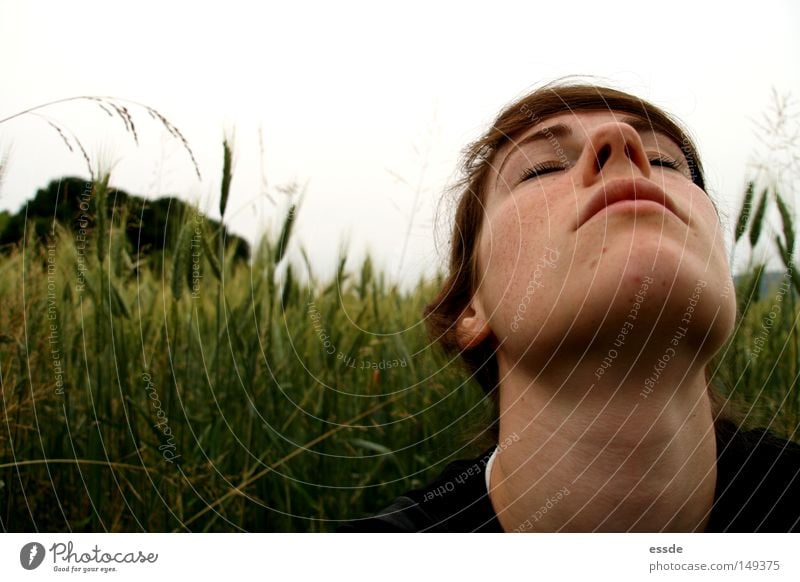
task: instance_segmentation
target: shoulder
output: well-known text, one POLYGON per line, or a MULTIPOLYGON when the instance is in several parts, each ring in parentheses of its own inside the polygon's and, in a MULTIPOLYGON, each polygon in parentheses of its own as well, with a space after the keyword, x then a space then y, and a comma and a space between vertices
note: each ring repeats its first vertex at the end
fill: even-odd
POLYGON ((712 529, 719 531, 756 532, 800 532, 800 444, 778 437, 765 428, 741 430, 731 423, 721 423, 717 428, 717 484, 714 508, 712 512, 712 529))
POLYGON ((486 465, 493 451, 494 447, 475 459, 454 461, 448 465, 437 479, 423 488, 407 492, 377 514, 369 518, 353 521, 338 530, 344 532, 450 532, 501 531, 487 493, 485 477, 486 465))

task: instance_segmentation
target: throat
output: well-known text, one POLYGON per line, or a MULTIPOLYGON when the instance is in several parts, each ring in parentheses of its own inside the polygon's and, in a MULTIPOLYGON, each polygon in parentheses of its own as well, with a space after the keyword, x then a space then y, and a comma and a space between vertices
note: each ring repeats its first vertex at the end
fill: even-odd
POLYGON ((716 482, 716 443, 710 401, 700 376, 696 386, 677 390, 671 402, 652 406, 646 403, 607 399, 604 406, 592 399, 577 403, 570 398, 568 407, 557 399, 536 398, 549 394, 546 390, 527 390, 512 399, 510 390, 502 393, 500 441, 515 440, 511 446, 497 449, 490 476, 490 498, 504 531, 628 532, 687 532, 704 530, 713 504, 716 482))

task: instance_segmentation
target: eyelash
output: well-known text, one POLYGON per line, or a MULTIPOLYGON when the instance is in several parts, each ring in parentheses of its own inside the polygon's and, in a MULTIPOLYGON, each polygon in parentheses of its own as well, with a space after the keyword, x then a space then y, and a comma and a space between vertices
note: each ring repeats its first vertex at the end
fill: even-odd
POLYGON ((674 170, 681 171, 683 167, 681 162, 663 154, 660 154, 655 157, 650 159, 649 160, 652 166, 655 162, 657 166, 664 167, 674 170))
POLYGON ((559 171, 565 169, 565 167, 557 162, 544 162, 542 163, 536 164, 531 167, 526 169, 520 177, 520 182, 555 171, 559 171))
MULTIPOLYGON (((566 169, 565 166, 557 162, 549 161, 536 164, 529 168, 525 169, 519 179, 519 183, 527 180, 554 172, 566 169)), ((658 154, 648 160, 652 166, 667 168, 678 171, 682 171, 682 166, 681 162, 663 154, 658 154)))

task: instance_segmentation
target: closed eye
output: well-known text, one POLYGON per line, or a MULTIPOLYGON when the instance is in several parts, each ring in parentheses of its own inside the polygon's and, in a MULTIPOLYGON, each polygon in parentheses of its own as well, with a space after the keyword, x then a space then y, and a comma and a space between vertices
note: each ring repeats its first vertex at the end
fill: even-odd
POLYGON ((564 170, 566 167, 562 163, 554 161, 547 161, 532 166, 524 170, 518 181, 521 182, 550 173, 564 170))
MULTIPOLYGON (((565 165, 556 161, 546 161, 534 165, 525 169, 517 182, 522 182, 551 173, 561 171, 566 169, 565 165)), ((649 163, 655 167, 662 167, 681 172, 684 172, 684 164, 680 161, 662 154, 658 154, 649 158, 649 163)))
POLYGON ((683 163, 668 156, 663 155, 663 153, 649 159, 650 166, 669 168, 678 171, 683 171, 683 163))

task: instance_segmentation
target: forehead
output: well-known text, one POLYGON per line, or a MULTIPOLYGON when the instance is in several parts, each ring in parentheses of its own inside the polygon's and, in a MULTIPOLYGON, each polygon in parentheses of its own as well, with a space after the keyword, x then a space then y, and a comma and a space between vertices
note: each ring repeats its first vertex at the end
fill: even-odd
POLYGON ((648 133, 659 133, 671 139, 669 130, 640 115, 633 113, 608 110, 579 110, 560 113, 538 120, 516 136, 510 136, 509 141, 497 153, 507 152, 520 144, 525 139, 549 128, 562 127, 566 126, 570 131, 568 135, 579 139, 583 137, 595 127, 609 122, 628 123, 641 134, 648 133))

